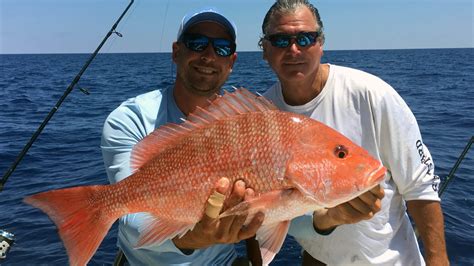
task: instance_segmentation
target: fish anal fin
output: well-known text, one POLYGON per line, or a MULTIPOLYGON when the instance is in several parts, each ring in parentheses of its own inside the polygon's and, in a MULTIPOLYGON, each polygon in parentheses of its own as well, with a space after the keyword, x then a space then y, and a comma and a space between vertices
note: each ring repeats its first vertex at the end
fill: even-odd
POLYGON ((139 227, 140 236, 135 248, 139 248, 144 246, 155 245, 160 245, 165 241, 179 235, 180 237, 188 231, 193 229, 195 225, 194 223, 182 223, 174 221, 169 221, 157 218, 155 216, 149 215, 145 220, 139 227))
POLYGON ((281 222, 267 225, 263 225, 257 232, 257 239, 259 243, 263 264, 264 265, 268 265, 272 261, 275 256, 280 250, 282 246, 288 231, 290 223, 289 220, 281 222))

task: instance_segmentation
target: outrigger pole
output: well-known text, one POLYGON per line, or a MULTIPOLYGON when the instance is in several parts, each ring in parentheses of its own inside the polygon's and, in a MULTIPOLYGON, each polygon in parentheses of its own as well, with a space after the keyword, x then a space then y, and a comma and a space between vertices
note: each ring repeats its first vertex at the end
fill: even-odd
MULTIPOLYGON (((14 171, 23 158, 26 154, 32 145, 36 140, 46 125, 58 109, 67 96, 71 93, 75 86, 79 81, 82 75, 96 56, 100 50, 112 33, 117 34, 120 38, 122 35, 115 31, 116 28, 135 0, 131 0, 126 8, 99 45, 70 84, 66 90, 56 104, 51 110, 36 131, 32 136, 29 141, 24 147, 14 162, 6 172, 0 181, 0 193, 3 189, 5 184, 10 176, 14 171)), ((80 90, 86 94, 88 94, 88 91, 80 90)))
POLYGON ((465 156, 469 150, 474 141, 474 136, 471 136, 471 138, 468 142, 460 156, 459 155, 458 159, 443 183, 439 191, 439 196, 441 196, 447 187, 449 183, 453 178, 455 173, 465 156))

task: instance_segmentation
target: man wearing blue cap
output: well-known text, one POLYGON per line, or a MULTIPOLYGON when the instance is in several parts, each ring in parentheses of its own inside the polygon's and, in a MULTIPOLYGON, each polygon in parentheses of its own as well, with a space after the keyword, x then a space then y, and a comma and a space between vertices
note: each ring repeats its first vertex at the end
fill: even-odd
MULTIPOLYGON (((236 30, 233 23, 213 9, 206 9, 184 16, 179 29, 177 39, 172 46, 172 58, 177 67, 177 73, 174 85, 137 96, 124 102, 108 116, 104 125, 101 146, 109 182, 115 183, 131 175, 130 164, 130 156, 134 145, 157 128, 167 123, 178 123, 198 106, 203 107, 208 105, 208 99, 218 93, 231 72, 236 58, 236 30)), ((221 219, 207 213, 194 229, 181 237, 176 237, 161 244, 135 248, 139 235, 139 226, 146 221, 147 217, 144 213, 130 214, 121 218, 119 223, 118 244, 130 265, 231 265, 237 258, 233 243, 254 236, 263 221, 262 215, 258 215, 244 228, 245 216, 234 216, 221 219)), ((245 182, 237 181, 232 187, 228 179, 224 178, 216 185, 216 191, 224 194, 229 190, 233 190, 224 205, 230 207, 253 195, 253 191, 245 186, 245 182)), ((213 212, 219 214, 220 208, 213 212)))

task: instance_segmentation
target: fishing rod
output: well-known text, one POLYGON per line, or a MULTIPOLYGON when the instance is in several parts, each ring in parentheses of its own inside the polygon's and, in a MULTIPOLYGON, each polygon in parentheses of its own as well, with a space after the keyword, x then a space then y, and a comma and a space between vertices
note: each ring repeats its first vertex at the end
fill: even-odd
MULTIPOLYGON (((86 62, 82 68, 72 81, 56 104, 51 110, 46 117, 19 154, 15 161, 5 173, 0 181, 0 193, 3 189, 5 184, 18 165, 26 154, 32 145, 36 140, 46 125, 55 113, 59 108, 62 103, 71 92, 79 81, 82 75, 96 56, 109 37, 114 33, 121 38, 123 35, 116 31, 115 30, 119 23, 132 5, 135 0, 131 0, 126 8, 103 39, 99 45, 94 52, 86 62)), ((81 88, 80 90, 87 95, 89 92, 81 88)))
MULTIPOLYGON (((461 153, 452 169, 450 171, 438 192, 439 198, 443 194, 451 180, 454 179, 454 173, 456 172, 464 158, 474 141, 474 136, 471 136, 471 138, 468 142, 464 149, 461 153)), ((419 238, 419 232, 416 226, 414 224, 414 231, 417 238, 418 240, 419 238)))
POLYGON ((464 158, 467 153, 471 147, 474 141, 474 136, 471 136, 471 138, 468 142, 461 154, 458 158, 455 164, 446 178, 441 187, 438 194, 441 196, 445 190, 452 179, 454 179, 454 174, 460 165, 464 158))
MULTIPOLYGON (((0 181, 0 192, 2 191, 6 182, 28 151, 52 117, 66 98, 72 91, 79 81, 81 77, 107 40, 113 33, 120 37, 123 35, 115 30, 119 23, 130 8, 134 1, 132 0, 130 2, 96 49, 70 84, 56 104, 51 110, 27 143, 22 150, 14 162, 6 172, 0 181)), ((15 239, 15 235, 0 228, 0 260, 5 259, 10 248, 13 244, 15 239)), ((87 95, 90 93, 86 90, 79 88, 83 93, 87 95)))

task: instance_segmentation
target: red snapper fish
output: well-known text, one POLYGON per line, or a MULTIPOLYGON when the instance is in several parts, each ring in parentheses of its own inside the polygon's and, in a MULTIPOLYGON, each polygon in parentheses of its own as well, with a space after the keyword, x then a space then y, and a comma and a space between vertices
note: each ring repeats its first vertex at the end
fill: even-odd
POLYGON ((366 151, 336 131, 321 123, 301 115, 280 111, 270 102, 243 89, 238 89, 218 97, 205 109, 199 107, 181 124, 167 124, 157 129, 137 144, 132 151, 131 162, 133 174, 116 184, 73 187, 39 193, 25 198, 25 202, 44 211, 56 225, 69 257, 70 265, 85 265, 91 258, 114 222, 122 216, 132 213, 147 212, 151 219, 140 228, 140 239, 136 247, 162 242, 177 236, 182 236, 202 218, 208 197, 212 194, 216 182, 223 177, 228 177, 232 183, 240 179, 255 191, 255 198, 248 202, 243 202, 225 211, 220 217, 248 212, 250 219, 258 210, 265 213, 263 224, 257 234, 264 264, 269 264, 281 247, 286 236, 291 219, 320 208, 332 207, 356 197, 377 185, 384 177, 386 169, 366 151))

